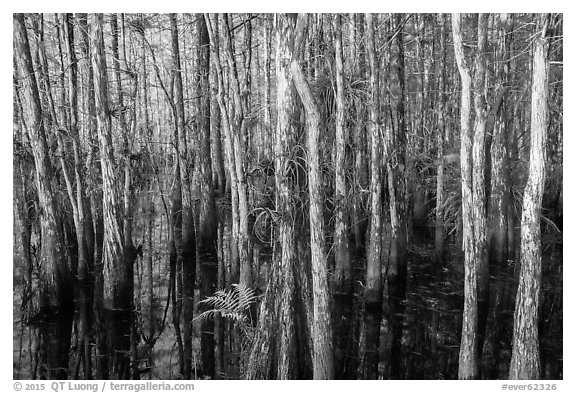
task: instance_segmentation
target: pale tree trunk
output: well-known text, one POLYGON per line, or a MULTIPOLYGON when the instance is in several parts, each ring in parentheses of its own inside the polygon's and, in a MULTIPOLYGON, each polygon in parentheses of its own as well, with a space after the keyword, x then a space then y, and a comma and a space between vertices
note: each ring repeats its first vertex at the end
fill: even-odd
POLYGON ((388 272, 388 287, 392 334, 392 344, 390 362, 391 379, 400 379, 402 375, 402 366, 401 347, 406 294, 407 273, 407 185, 405 173, 406 163, 405 93, 405 77, 403 31, 403 19, 401 14, 395 14, 394 28, 398 30, 395 40, 397 54, 393 66, 396 70, 399 94, 396 105, 397 122, 395 135, 391 135, 393 131, 390 127, 386 130, 387 136, 387 146, 386 151, 393 152, 386 166, 388 175, 388 192, 390 199, 391 245, 388 272))
MULTIPOLYGON (((353 156, 354 168, 353 174, 355 192, 354 193, 351 224, 353 228, 355 245, 356 249, 364 251, 365 245, 365 234, 368 227, 368 221, 363 207, 366 201, 366 190, 369 186, 368 171, 369 166, 367 158, 367 151, 369 143, 368 133, 369 129, 366 106, 359 97, 354 99, 355 119, 353 134, 354 158, 353 156)), ((364 81, 368 78, 365 57, 365 44, 363 39, 359 38, 356 50, 357 56, 354 57, 354 62, 358 64, 354 69, 354 78, 359 80, 364 81)), ((357 14, 355 20, 354 25, 358 32, 357 37, 364 37, 364 28, 365 22, 362 14, 357 14)))
MULTIPOLYGON (((335 160, 334 221, 334 242, 335 264, 334 286, 335 294, 333 311, 334 315, 334 351, 335 373, 336 378, 342 378, 346 367, 347 347, 349 336, 353 298, 352 294, 353 288, 352 280, 351 255, 349 245, 349 234, 350 222, 348 208, 346 173, 346 146, 348 142, 349 135, 346 123, 346 107, 344 77, 344 54, 342 32, 342 16, 338 14, 333 17, 333 22, 335 37, 336 65, 336 121, 335 160)), ((351 75, 354 62, 352 56, 348 67, 351 75)), ((353 15, 350 25, 353 27, 353 15)))
POLYGON ((344 79, 344 60, 342 42, 342 23, 340 14, 334 17, 334 29, 336 37, 335 43, 336 57, 336 134, 335 183, 334 208, 335 212, 334 235, 334 250, 336 262, 336 271, 335 278, 337 291, 343 293, 348 293, 351 289, 351 267, 348 237, 347 191, 346 176, 346 159, 345 150, 348 137, 348 130, 345 124, 345 102, 344 79))
POLYGON ((276 48, 276 105, 278 112, 274 148, 275 162, 277 238, 267 289, 261 304, 257 330, 250 353, 246 379, 294 379, 310 377, 309 359, 312 348, 307 330, 309 314, 306 303, 306 283, 301 279, 305 275, 303 263, 297 262, 296 238, 294 225, 297 219, 293 201, 295 192, 296 180, 292 174, 293 169, 293 148, 296 141, 296 131, 292 119, 296 110, 296 103, 292 83, 293 77, 291 71, 293 38, 296 25, 296 16, 287 14, 275 14, 276 48))
POLYGON ((359 377, 366 379, 378 379, 378 374, 380 326, 382 314, 382 245, 383 233, 382 222, 383 210, 381 197, 382 191, 382 162, 384 162, 380 118, 379 69, 374 36, 377 17, 366 13, 366 22, 367 40, 366 44, 370 69, 370 89, 372 93, 370 105, 369 131, 371 152, 370 165, 370 234, 367 257, 367 266, 365 288, 365 316, 364 320, 365 336, 364 348, 360 348, 360 356, 359 377))
MULTIPOLYGON (((222 147, 221 117, 216 88, 211 88, 212 94, 210 117, 211 137, 211 152, 213 173, 213 181, 214 185, 217 185, 218 192, 221 196, 225 194, 226 186, 225 168, 222 147)), ((210 86, 218 86, 217 74, 214 66, 210 67, 210 86)), ((214 23, 215 36, 218 37, 219 35, 218 25, 214 23)), ((211 53, 211 63, 214 64, 214 55, 211 53)))
MULTIPOLYGON (((89 203, 85 195, 84 176, 82 156, 80 145, 80 136, 78 126, 78 117, 77 60, 75 51, 73 19, 71 14, 64 14, 64 28, 66 43, 66 50, 70 65, 68 89, 70 106, 70 128, 69 132, 72 140, 74 163, 74 179, 76 186, 76 193, 72 192, 72 187, 67 179, 67 186, 74 213, 74 221, 78 246, 78 283, 80 299, 80 339, 82 347, 80 351, 83 355, 84 379, 91 379, 92 366, 91 355, 91 322, 92 280, 93 262, 89 244, 88 228, 85 210, 89 210, 89 203)), ((67 173, 64 165, 62 173, 67 173)))
POLYGON ((96 102, 98 130, 102 176, 104 227, 103 284, 104 308, 110 310, 110 319, 111 338, 109 342, 110 350, 110 377, 116 379, 125 379, 129 377, 130 326, 129 322, 132 304, 132 277, 128 275, 131 270, 125 263, 124 247, 124 239, 119 220, 119 203, 117 193, 118 186, 115 171, 115 161, 113 152, 112 133, 112 128, 108 98, 108 83, 103 33, 103 14, 94 14, 91 24, 92 65, 94 70, 94 85, 96 102))
POLYGON ((223 14, 223 34, 225 42, 225 52, 229 68, 230 82, 233 95, 234 110, 234 114, 231 125, 232 149, 234 168, 230 168, 235 171, 237 187, 238 213, 236 218, 238 227, 237 240, 240 263, 240 272, 239 283, 246 287, 252 286, 253 275, 252 268, 252 257, 249 233, 248 222, 249 211, 248 202, 247 181, 245 171, 245 153, 247 144, 244 141, 249 123, 245 117, 247 109, 241 93, 242 93, 235 59, 233 51, 232 38, 232 28, 227 14, 223 14))
MULTIPOLYGON (((123 155, 122 159, 123 179, 123 185, 122 189, 123 199, 123 222, 124 250, 125 264, 128 269, 128 276, 133 277, 133 267, 137 256, 132 237, 134 198, 132 179, 132 166, 130 138, 132 133, 127 122, 126 115, 130 109, 124 105, 124 91, 122 83, 121 70, 129 72, 126 62, 125 53, 125 41, 123 45, 122 57, 120 56, 119 45, 119 37, 120 33, 117 14, 111 14, 110 19, 114 77, 116 86, 117 104, 116 112, 119 120, 119 124, 122 135, 122 142, 123 155)), ((139 379, 137 364, 137 349, 134 338, 135 337, 134 314, 130 313, 129 320, 131 335, 130 343, 131 347, 131 379, 139 379)), ((129 292, 133 293, 133 278, 130 279, 131 288, 129 292)), ((135 126, 135 122, 133 118, 130 125, 135 126)), ((135 102, 134 95, 130 101, 135 102)), ((134 305, 132 304, 131 309, 134 309, 134 305)), ((131 299, 132 303, 135 301, 131 299)))
POLYGON ((512 29, 512 19, 510 14, 500 14, 495 20, 495 41, 496 79, 495 96, 490 116, 494 118, 490 151, 490 193, 488 207, 488 217, 487 250, 489 263, 492 270, 491 276, 496 276, 495 282, 490 285, 490 294, 488 314, 482 351, 482 379, 495 379, 498 375, 498 365, 500 361, 500 344, 504 326, 500 317, 502 311, 505 283, 501 276, 507 271, 508 249, 509 242, 508 235, 508 210, 510 206, 510 173, 508 147, 508 134, 511 130, 508 121, 509 106, 507 102, 509 98, 508 89, 510 81, 510 68, 509 64, 512 29))
POLYGON ((465 57, 461 27, 461 14, 452 14, 452 30, 455 55, 461 79, 461 103, 460 112, 461 134, 460 159, 462 191, 462 209, 464 264, 464 303, 463 320, 459 359, 459 368, 458 375, 459 379, 475 379, 478 375, 478 358, 476 340, 478 315, 477 294, 477 265, 475 249, 475 242, 473 229, 474 217, 472 209, 473 200, 472 193, 472 164, 471 160, 472 144, 472 132, 470 128, 471 114, 471 83, 470 68, 465 57))
POLYGON ((56 194, 52 184, 53 168, 49 155, 46 132, 42 118, 42 111, 34 67, 31 56, 30 47, 23 14, 13 14, 14 40, 20 70, 26 82, 25 86, 26 98, 24 107, 31 117, 31 122, 27 132, 33 151, 39 205, 41 212, 40 221, 42 241, 40 253, 41 267, 39 271, 39 286, 38 313, 50 317, 42 324, 41 333, 46 344, 47 362, 47 379, 66 379, 68 375, 68 365, 73 314, 74 313, 72 279, 65 255, 63 233, 62 235, 60 218, 57 211, 56 194))
POLYGON ((538 330, 542 272, 542 260, 540 222, 540 215, 545 183, 546 146, 548 122, 548 74, 549 70, 547 33, 549 14, 541 14, 537 24, 539 33, 535 39, 535 45, 533 57, 533 70, 531 113, 531 129, 529 174, 524 194, 521 229, 520 261, 521 265, 514 317, 514 327, 512 345, 512 355, 509 375, 509 379, 540 379, 540 372, 539 335, 538 330))
POLYGON ((489 213, 490 227, 489 225, 488 244, 489 260, 494 262, 499 266, 505 264, 508 257, 508 226, 513 224, 508 222, 507 214, 510 203, 510 189, 508 133, 512 131, 508 125, 509 106, 507 102, 509 97, 508 86, 510 75, 509 54, 512 30, 512 17, 508 14, 500 14, 496 44, 498 66, 497 73, 498 79, 496 91, 497 95, 495 104, 493 105, 494 121, 493 132, 490 155, 491 190, 490 194, 489 213))
POLYGON ((273 141, 270 137, 273 133, 273 124, 271 112, 271 74, 272 52, 272 32, 273 28, 272 23, 272 15, 267 15, 264 20, 264 54, 265 58, 264 73, 264 131, 262 137, 262 145, 264 148, 264 157, 268 158, 272 156, 271 146, 273 145, 273 141))
POLYGON ((472 193, 472 208, 474 217, 473 226, 473 232, 477 270, 478 321, 476 334, 478 359, 481 358, 489 301, 489 270, 486 245, 486 187, 485 183, 486 133, 487 116, 485 84, 486 70, 485 53, 487 49, 487 28, 488 14, 478 14, 478 43, 475 61, 474 94, 475 119, 473 136, 472 165, 473 186, 472 193))
MULTIPOLYGON (((303 103, 306 114, 307 144, 308 156, 308 184, 310 199, 310 228, 312 267, 313 305, 313 322, 311 328, 313 345, 313 379, 332 379, 334 375, 334 369, 332 347, 332 331, 328 289, 328 265, 325 251, 322 186, 319 151, 320 135, 320 111, 298 61, 302 58, 303 44, 307 27, 307 14, 298 14, 291 67, 295 86, 303 103)), ((340 71, 344 67, 340 63, 340 71)))
POLYGON ((95 363, 96 379, 107 379, 109 374, 104 323, 106 319, 103 315, 103 252, 104 230, 103 214, 100 208, 103 198, 100 183, 101 174, 98 167, 94 163, 99 155, 97 146, 98 140, 97 121, 94 86, 94 75, 91 59, 91 45, 87 14, 81 12, 77 17, 81 38, 79 47, 83 61, 81 62, 82 70, 88 84, 88 88, 84 89, 84 99, 87 110, 87 118, 86 133, 91 146, 88 155, 85 166, 88 175, 86 184, 90 208, 85 210, 86 214, 92 216, 92 228, 86 228, 86 234, 93 233, 91 244, 87 247, 92 250, 94 265, 93 280, 93 305, 95 320, 94 332, 96 352, 95 363))

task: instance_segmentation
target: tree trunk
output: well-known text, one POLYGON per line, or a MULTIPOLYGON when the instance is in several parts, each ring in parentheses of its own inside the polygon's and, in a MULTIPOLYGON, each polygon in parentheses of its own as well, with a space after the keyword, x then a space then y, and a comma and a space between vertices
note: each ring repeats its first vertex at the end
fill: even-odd
POLYGON ((320 112, 307 81, 298 62, 302 57, 303 41, 307 27, 307 14, 298 14, 291 67, 295 86, 304 105, 306 113, 307 142, 308 152, 308 181, 310 200, 310 227, 312 266, 313 306, 314 320, 311 327, 313 346, 313 379, 332 379, 334 375, 334 369, 332 347, 332 335, 331 316, 329 306, 328 283, 328 270, 324 239, 324 222, 322 209, 323 205, 319 150, 320 136, 320 112))
POLYGON ((297 263, 295 228, 296 213, 293 201, 296 183, 294 176, 293 147, 296 142, 296 130, 292 121, 296 108, 290 65, 293 60, 292 46, 296 22, 296 15, 278 14, 274 16, 277 42, 276 53, 276 73, 277 83, 276 104, 278 113, 275 140, 276 220, 277 218, 275 249, 267 289, 261 304, 257 330, 250 353, 246 375, 246 379, 299 379, 312 377, 308 363, 311 347, 307 329, 309 315, 306 310, 306 295, 307 287, 303 279, 306 273, 302 263, 297 263))
MULTIPOLYGON (((181 299, 177 300, 181 302, 182 322, 184 329, 182 339, 182 358, 180 362, 181 374, 185 374, 186 364, 190 365, 191 359, 187 359, 187 351, 191 353, 191 332, 190 327, 193 316, 193 304, 196 275, 196 245, 193 208, 191 189, 192 178, 188 155, 184 107, 184 101, 177 18, 176 14, 170 14, 170 22, 174 85, 174 94, 173 99, 176 115, 176 127, 178 134, 178 145, 179 179, 182 203, 181 251, 176 244, 178 256, 177 269, 181 266, 181 299)), ((206 363, 210 364, 209 358, 206 363)))
POLYGON ((472 175, 473 187, 472 191, 473 231, 478 284, 477 291, 478 310, 477 343, 478 360, 481 358, 489 303, 489 281, 490 277, 486 245, 486 187, 485 183, 486 157, 486 130, 487 118, 485 85, 486 69, 485 55, 487 44, 487 28, 488 14, 478 14, 478 43, 475 61, 474 96, 475 118, 473 137, 472 158, 472 175))
POLYGON ((27 131, 32 148, 36 173, 36 183, 41 213, 40 220, 42 241, 40 253, 41 267, 39 273, 39 286, 38 315, 44 318, 41 330, 47 356, 47 379, 66 379, 68 375, 68 365, 73 314, 73 296, 72 279, 65 255, 63 233, 62 235, 60 218, 57 212, 56 194, 52 184, 54 171, 50 158, 37 83, 31 56, 30 47, 23 14, 14 14, 14 40, 20 70, 27 81, 25 85, 26 99, 26 111, 31 117, 31 124, 27 131))
POLYGON ((388 188, 390 200, 391 240, 390 259, 388 269, 388 288, 392 333, 392 343, 390 363, 391 379, 401 379, 402 367, 401 346, 406 295, 407 275, 407 185, 405 172, 406 162, 405 94, 403 26, 402 14, 396 14, 394 26, 398 30, 395 41, 397 53, 395 64, 399 95, 396 105, 396 114, 397 120, 396 135, 392 135, 393 130, 388 126, 387 131, 387 151, 394 152, 386 164, 388 175, 388 188))
MULTIPOLYGON (((199 39, 197 53, 197 66, 195 78, 197 95, 198 121, 199 140, 200 148, 197 155, 198 162, 200 196, 198 236, 198 255, 200 259, 201 284, 203 294, 208 296, 214 293, 216 289, 218 268, 217 241, 218 241, 217 224, 214 203, 214 191, 211 176, 212 172, 210 146, 210 102, 209 80, 210 60, 210 44, 205 17, 199 13, 196 24, 199 39)), ((213 353, 214 349, 207 348, 211 353, 209 364, 203 364, 205 376, 215 377, 215 362, 213 353)), ((189 379, 191 375, 191 364, 185 368, 184 378, 189 379)), ((185 353, 191 357, 192 351, 191 346, 185 349, 185 353)), ((212 326, 206 325, 204 329, 214 331, 214 326, 212 322, 212 326)), ((212 337, 212 347, 214 347, 214 341, 212 337)))
POLYGON ((442 265, 444 264, 444 255, 445 247, 444 242, 446 237, 444 222, 444 203, 445 199, 444 186, 444 147, 445 131, 447 124, 446 117, 446 59, 447 55, 445 19, 445 14, 440 14, 439 21, 441 25, 440 34, 440 44, 441 58, 440 65, 439 94, 438 130, 437 139, 438 152, 437 155, 438 164, 437 171, 436 207, 435 236, 435 249, 437 261, 442 265))
POLYGON ((336 135, 335 182, 334 209, 335 213, 334 234, 334 250, 336 262, 336 272, 335 276, 337 293, 351 293, 351 266, 348 239, 347 191, 346 176, 346 157, 345 153, 348 136, 345 124, 345 102, 344 79, 344 61, 342 43, 342 23, 340 14, 334 17, 334 29, 336 37, 335 43, 336 57, 336 135))
POLYGON ((474 229, 473 197, 472 192, 472 164, 471 160, 472 144, 472 133, 470 128, 471 108, 471 84, 470 69, 465 57, 461 27, 461 14, 452 14, 452 29, 455 55, 461 79, 461 101, 460 116, 461 136, 460 157, 462 192, 462 211, 464 263, 464 306, 459 361, 459 368, 458 375, 459 379, 475 379, 478 375, 477 329, 478 317, 477 290, 477 264, 475 248, 474 229))
POLYGON ((132 310, 132 282, 133 278, 130 274, 132 270, 126 263, 124 245, 124 236, 119 220, 119 203, 117 193, 118 185, 115 173, 115 161, 113 152, 112 133, 112 127, 108 97, 108 82, 103 33, 103 14, 95 14, 91 24, 92 65, 94 70, 94 84, 96 103, 102 179, 104 222, 103 301, 104 307, 109 313, 110 338, 108 343, 110 348, 110 377, 116 379, 127 379, 130 375, 130 314, 132 310))
POLYGON ((509 379, 539 379, 541 375, 539 347, 539 335, 538 330, 542 272, 542 260, 540 222, 540 214, 545 183, 546 146, 548 123, 548 74, 549 70, 548 51, 548 40, 547 36, 549 15, 541 14, 537 24, 539 33, 535 40, 535 45, 533 57, 533 71, 531 113, 531 129, 529 174, 524 193, 521 227, 521 254, 520 261, 521 265, 514 317, 514 327, 512 345, 512 356, 509 375, 509 379))
POLYGON ((376 55, 375 39, 376 17, 371 14, 366 14, 366 22, 367 40, 366 44, 370 68, 370 88, 372 92, 370 107, 370 114, 369 129, 371 152, 370 161, 370 235, 368 248, 366 277, 364 298, 365 302, 365 348, 360 350, 360 364, 359 377, 366 379, 378 379, 379 346, 380 336, 380 326, 382 314, 382 270, 381 266, 382 252, 383 229, 382 220, 383 210, 381 197, 382 193, 382 162, 386 162, 387 154, 383 154, 382 140, 380 134, 381 125, 380 120, 379 67, 376 55))

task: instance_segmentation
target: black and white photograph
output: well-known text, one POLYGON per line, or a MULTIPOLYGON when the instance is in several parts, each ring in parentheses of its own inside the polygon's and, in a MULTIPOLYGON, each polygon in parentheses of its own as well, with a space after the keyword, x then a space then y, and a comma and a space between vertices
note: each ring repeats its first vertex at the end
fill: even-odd
POLYGON ((175 383, 172 390, 193 391, 196 380, 532 380, 528 385, 493 385, 495 390, 556 390, 564 377, 563 301, 564 13, 424 13, 420 12, 342 13, 66 13, 12 13, 12 146, 2 152, 12 165, 12 243, 12 377, 14 390, 78 391, 91 389, 87 381, 107 381, 106 390, 156 389, 152 383, 175 383), (137 381, 139 385, 120 385, 121 380, 137 381))

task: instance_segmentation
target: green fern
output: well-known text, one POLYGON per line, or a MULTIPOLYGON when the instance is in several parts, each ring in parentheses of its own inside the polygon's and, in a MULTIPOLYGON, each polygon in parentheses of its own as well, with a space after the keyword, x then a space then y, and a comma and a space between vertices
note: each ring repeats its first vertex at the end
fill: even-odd
POLYGON ((259 298, 254 289, 238 284, 232 284, 231 289, 227 290, 219 290, 212 295, 198 303, 210 308, 198 315, 194 320, 201 320, 212 319, 219 315, 225 319, 229 319, 243 325, 249 323, 249 310, 252 304, 256 302, 259 298))

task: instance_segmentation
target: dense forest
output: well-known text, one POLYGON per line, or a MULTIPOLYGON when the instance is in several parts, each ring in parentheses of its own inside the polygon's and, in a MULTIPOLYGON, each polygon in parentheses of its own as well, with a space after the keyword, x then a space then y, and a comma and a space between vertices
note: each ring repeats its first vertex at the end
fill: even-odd
POLYGON ((13 265, 13 377, 20 379, 563 379, 562 219, 563 203, 563 14, 13 14, 13 265))

